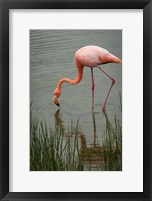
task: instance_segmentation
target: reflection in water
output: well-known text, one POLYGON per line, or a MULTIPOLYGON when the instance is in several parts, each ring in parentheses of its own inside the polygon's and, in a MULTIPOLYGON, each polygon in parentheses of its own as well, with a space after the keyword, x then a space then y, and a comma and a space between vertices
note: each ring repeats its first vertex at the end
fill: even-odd
POLYGON ((94 145, 95 147, 96 137, 96 126, 95 117, 95 113, 93 111, 92 115, 93 113, 93 123, 94 135, 94 145))
POLYGON ((86 144, 86 140, 84 135, 81 135, 80 137, 81 143, 81 147, 80 151, 82 159, 83 159, 84 165, 85 170, 102 170, 103 168, 103 160, 101 156, 102 148, 103 147, 99 146, 99 143, 97 139, 96 130, 96 125, 95 114, 96 113, 92 112, 93 126, 93 134, 94 138, 93 139, 93 143, 91 144, 86 144))
POLYGON ((59 109, 54 113, 55 121, 55 125, 56 127, 60 127, 61 131, 63 134, 64 136, 65 132, 65 131, 63 123, 62 118, 60 114, 60 109, 59 109))
POLYGON ((105 112, 107 111, 103 111, 103 113, 105 117, 106 121, 108 121, 110 124, 107 113, 105 112))
MULTIPOLYGON (((103 159, 101 155, 101 152, 103 152, 103 150, 101 146, 100 146, 97 138, 96 129, 96 123, 95 114, 96 113, 92 112, 93 131, 93 137, 94 135, 93 142, 94 143, 87 144, 86 142, 86 138, 84 134, 80 131, 78 133, 79 142, 80 150, 80 155, 82 160, 84 164, 84 170, 103 170, 103 163, 104 163, 103 159)), ((60 127, 63 137, 67 137, 62 119, 62 117, 60 113, 60 109, 58 109, 55 113, 54 115, 55 119, 55 125, 58 127, 60 127)), ((73 138, 76 136, 72 136, 73 138)))

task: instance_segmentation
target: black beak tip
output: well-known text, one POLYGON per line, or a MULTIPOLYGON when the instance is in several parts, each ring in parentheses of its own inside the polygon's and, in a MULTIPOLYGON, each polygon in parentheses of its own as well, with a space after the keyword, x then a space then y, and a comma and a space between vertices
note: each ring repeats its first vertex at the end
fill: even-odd
POLYGON ((59 103, 55 104, 60 107, 60 104, 59 103))

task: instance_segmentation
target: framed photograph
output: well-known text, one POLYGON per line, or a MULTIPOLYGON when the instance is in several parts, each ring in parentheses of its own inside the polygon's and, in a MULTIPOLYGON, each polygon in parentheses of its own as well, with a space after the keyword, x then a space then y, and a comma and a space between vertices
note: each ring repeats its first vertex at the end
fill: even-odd
POLYGON ((97 200, 152 200, 151 191, 151 135, 150 117, 151 111, 150 103, 151 91, 150 83, 151 51, 151 18, 152 6, 151 1, 106 1, 70 1, 34 0, 7 0, 0 3, 1 12, 0 25, 1 52, 0 56, 1 66, 1 102, 0 135, 1 157, 0 168, 1 187, 0 196, 1 200, 97 200))

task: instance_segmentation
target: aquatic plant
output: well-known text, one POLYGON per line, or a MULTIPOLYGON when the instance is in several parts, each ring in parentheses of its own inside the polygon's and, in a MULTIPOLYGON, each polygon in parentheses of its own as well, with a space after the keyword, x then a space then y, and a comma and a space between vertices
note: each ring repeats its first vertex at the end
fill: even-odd
POLYGON ((71 123, 70 130, 63 134, 63 130, 61 126, 55 125, 54 129, 48 129, 46 123, 33 118, 32 116, 32 112, 31 110, 30 123, 30 170, 33 171, 79 171, 92 170, 115 171, 120 171, 122 168, 122 141, 121 137, 122 133, 122 129, 119 120, 118 121, 115 115, 114 123, 114 127, 110 122, 106 113, 105 112, 106 124, 106 129, 103 136, 103 146, 99 146, 93 147, 88 148, 85 144, 80 143, 81 136, 79 130, 79 119, 74 129, 72 120, 71 123), (97 161, 97 164, 94 162, 97 161))
POLYGON ((83 170, 83 165, 80 159, 78 145, 78 121, 75 129, 71 129, 67 134, 67 137, 63 137, 62 130, 59 126, 55 126, 54 130, 48 129, 46 125, 46 123, 43 123, 37 120, 32 118, 32 113, 31 111, 30 130, 30 170, 33 171, 76 171, 83 170))

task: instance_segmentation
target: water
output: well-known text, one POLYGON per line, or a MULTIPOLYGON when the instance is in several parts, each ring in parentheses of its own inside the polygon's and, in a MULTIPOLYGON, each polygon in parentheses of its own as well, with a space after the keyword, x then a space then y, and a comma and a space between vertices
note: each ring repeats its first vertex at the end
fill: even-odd
MULTIPOLYGON (((111 84, 111 80, 104 75, 99 69, 94 68, 95 90, 95 105, 94 112, 92 112, 92 94, 91 89, 92 85, 91 78, 91 72, 90 68, 85 67, 82 81, 77 85, 70 85, 66 83, 63 84, 62 91, 59 101, 61 106, 60 109, 53 103, 53 93, 59 80, 64 77, 67 77, 71 79, 76 79, 77 71, 74 61, 74 54, 80 47, 88 45, 96 45, 104 48, 122 60, 122 34, 121 30, 31 30, 30 33, 30 101, 33 101, 32 108, 33 116, 38 119, 47 122, 48 127, 53 128, 56 123, 61 126, 65 134, 69 128, 70 130, 71 120, 75 126, 79 118, 79 130, 86 141, 86 144, 95 144, 97 136, 98 137, 98 141, 102 143, 102 135, 105 129, 105 117, 102 111, 101 103, 103 103, 106 95, 111 84)), ((110 63, 110 64, 103 65, 103 69, 112 77, 115 78, 116 82, 108 99, 106 111, 109 119, 113 122, 115 114, 121 122, 120 101, 119 93, 122 91, 122 65, 110 63)))

